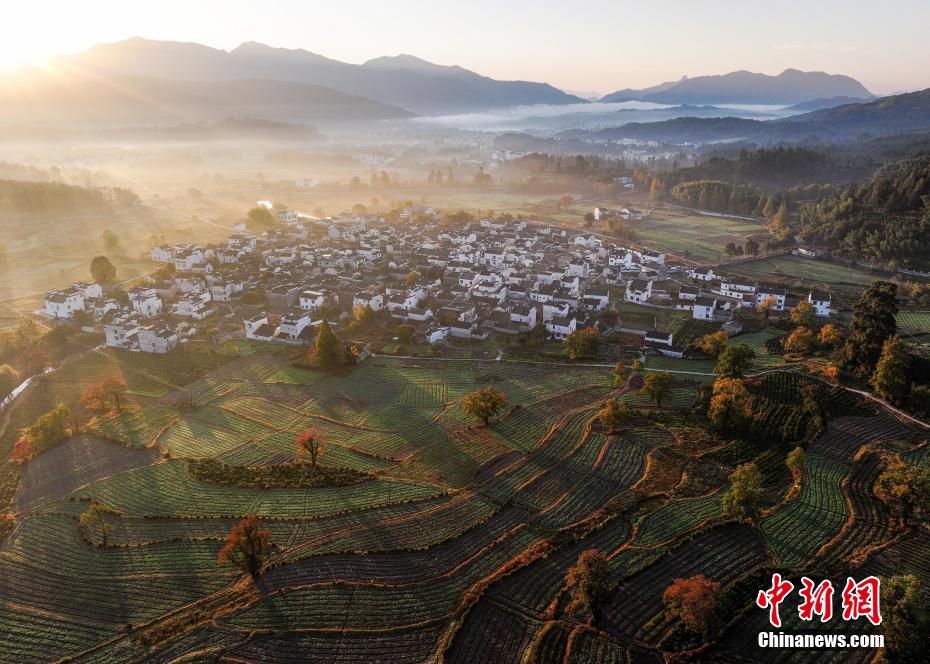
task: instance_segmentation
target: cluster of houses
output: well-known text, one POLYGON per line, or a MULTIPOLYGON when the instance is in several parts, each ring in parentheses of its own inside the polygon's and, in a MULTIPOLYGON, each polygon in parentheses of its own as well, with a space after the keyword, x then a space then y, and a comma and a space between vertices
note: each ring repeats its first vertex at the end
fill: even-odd
MULTIPOLYGON (((150 257, 164 267, 130 290, 107 295, 99 284, 78 283, 67 289, 48 291, 41 314, 63 320, 82 313, 82 325, 104 332, 108 346, 143 352, 166 352, 207 325, 220 337, 238 337, 285 344, 310 344, 323 320, 350 316, 355 309, 368 309, 412 328, 417 340, 432 344, 455 339, 484 339, 493 333, 515 335, 536 331, 558 341, 580 328, 596 324, 602 312, 610 307, 611 287, 623 288, 627 302, 690 310, 695 319, 726 320, 737 307, 754 306, 772 295, 775 311, 792 306, 792 298, 784 292, 715 275, 713 270, 691 270, 689 283, 670 279, 664 253, 615 244, 590 233, 516 220, 485 219, 445 225, 433 209, 410 209, 406 220, 395 224, 375 215, 347 215, 319 220, 290 210, 278 210, 279 228, 256 235, 239 233, 216 245, 174 244, 153 247, 150 257)), ((829 315, 829 296, 811 293, 808 297, 818 315, 829 315)), ((646 344, 661 342, 661 334, 646 344)))
MULTIPOLYGON (((644 211, 633 208, 626 207, 618 209, 614 209, 606 207, 599 206, 594 208, 593 213, 595 221, 606 221, 612 219, 619 219, 627 221, 631 220, 636 221, 643 219, 646 214, 644 211)), ((618 180, 632 180, 629 178, 618 178, 618 180)), ((632 182, 629 183, 632 187, 632 182)))

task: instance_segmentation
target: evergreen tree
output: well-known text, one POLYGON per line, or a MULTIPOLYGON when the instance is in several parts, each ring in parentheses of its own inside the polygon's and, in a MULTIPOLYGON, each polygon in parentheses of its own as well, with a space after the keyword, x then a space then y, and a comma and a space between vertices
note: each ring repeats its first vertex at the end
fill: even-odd
POLYGON ((867 289, 854 306, 854 319, 850 326, 851 333, 843 349, 843 359, 847 367, 859 376, 867 376, 872 373, 881 353, 884 342, 896 333, 897 325, 895 316, 898 312, 896 300, 897 286, 891 282, 875 281, 867 289))
POLYGON ((870 379, 870 383, 876 395, 885 398, 894 403, 900 403, 907 394, 908 390, 907 371, 909 360, 907 350, 905 345, 898 336, 892 336, 884 342, 881 353, 875 369, 870 379))
POLYGON ((316 358, 321 368, 327 371, 333 370, 342 364, 344 358, 340 342, 330 327, 327 321, 324 320, 317 335, 315 342, 315 346, 316 358))

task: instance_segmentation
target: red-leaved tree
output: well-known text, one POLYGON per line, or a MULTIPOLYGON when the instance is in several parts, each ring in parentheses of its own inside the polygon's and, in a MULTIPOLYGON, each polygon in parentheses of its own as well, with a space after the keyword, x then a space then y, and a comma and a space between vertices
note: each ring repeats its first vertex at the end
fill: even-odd
POLYGON ((230 564, 234 565, 254 578, 271 551, 270 536, 270 530, 262 527, 255 515, 244 517, 228 534, 224 545, 218 555, 218 561, 220 565, 230 564))
POLYGON ((720 586, 718 582, 707 579, 702 573, 687 579, 677 578, 666 589, 663 595, 663 600, 667 612, 672 616, 680 618, 687 628, 695 632, 706 633, 717 605, 720 586))
POLYGON ((298 456, 309 456, 311 466, 316 470, 318 457, 323 453, 324 447, 322 442, 319 437, 313 429, 307 428, 302 431, 295 436, 295 446, 298 456))

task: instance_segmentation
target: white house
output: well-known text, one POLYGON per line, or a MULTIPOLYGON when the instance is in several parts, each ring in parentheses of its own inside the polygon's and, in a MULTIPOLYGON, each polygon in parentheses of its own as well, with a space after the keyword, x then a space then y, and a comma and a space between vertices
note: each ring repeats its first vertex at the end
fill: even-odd
POLYGON ((646 332, 644 339, 644 350, 647 351, 651 350, 670 357, 681 358, 683 355, 683 349, 674 346, 673 341, 673 333, 655 328, 646 332))
POLYGON ((71 318, 75 311, 84 311, 84 295, 74 287, 62 290, 53 289, 48 291, 45 296, 43 307, 41 313, 47 317, 65 319, 71 318))
POLYGON ((543 321, 547 323, 557 317, 568 317, 570 312, 570 305, 566 302, 548 302, 543 304, 543 321))
POLYGON ((210 296, 213 301, 222 302, 226 302, 231 301, 235 294, 243 292, 244 287, 241 281, 230 280, 226 281, 216 281, 210 287, 210 296))
POLYGON ((725 297, 735 299, 751 307, 755 305, 756 299, 757 286, 755 283, 730 279, 721 282, 720 288, 712 291, 725 297))
POLYGON ((312 290, 302 290, 299 296, 299 307, 304 310, 308 310, 312 311, 322 307, 325 303, 325 296, 323 292, 312 290))
POLYGON ((150 318, 161 314, 163 310, 163 302, 154 289, 149 287, 139 287, 129 291, 129 298, 134 311, 143 317, 150 318))
POLYGON ((104 324, 105 342, 107 346, 127 350, 138 350, 138 341, 137 336, 140 325, 135 319, 127 315, 117 315, 108 322, 104 324))
POLYGON ((716 279, 720 276, 716 274, 712 268, 701 269, 693 268, 688 270, 688 275, 694 280, 708 282, 716 279))
POLYGON ((703 297, 697 297, 694 302, 692 309, 692 316, 694 319, 707 320, 713 320, 715 311, 717 307, 717 300, 713 298, 703 297))
POLYGON ((785 289, 777 289, 761 287, 756 294, 756 305, 759 306, 771 297, 773 304, 771 309, 775 311, 783 311, 785 307, 786 296, 787 294, 785 289))
POLYGON ((277 213, 278 219, 280 223, 288 225, 296 225, 299 221, 299 214, 296 210, 280 209, 277 213))
POLYGON ((373 311, 380 311, 384 306, 384 298, 383 294, 370 291, 362 291, 355 294, 353 300, 353 307, 363 307, 370 306, 373 311))
POLYGON ((692 286, 683 284, 680 287, 678 295, 679 299, 693 302, 697 297, 699 293, 699 288, 692 286))
POLYGON ((296 310, 285 315, 281 318, 277 336, 280 340, 294 342, 309 339, 311 335, 304 334, 311 325, 311 316, 310 312, 300 310, 296 310))
POLYGON ((267 314, 263 313, 251 319, 243 320, 246 338, 261 341, 271 341, 275 334, 276 328, 270 324, 267 314))
POLYGON ((537 322, 537 307, 532 305, 525 305, 519 304, 512 307, 510 314, 511 321, 522 325, 530 330, 535 329, 537 322))
POLYGON ((202 320, 214 312, 211 296, 209 292, 190 292, 179 299, 175 306, 175 311, 176 315, 181 316, 190 317, 196 320, 202 320))
POLYGON ((609 291, 604 288, 587 288, 582 299, 583 305, 586 310, 590 310, 601 311, 607 308, 609 304, 609 291))
POLYGON ((808 300, 813 307, 815 314, 820 317, 826 317, 830 316, 831 311, 830 311, 832 299, 830 294, 819 292, 810 292, 808 298, 808 300))
POLYGON ((445 340, 449 336, 450 328, 445 326, 429 327, 425 332, 425 336, 428 343, 432 345, 445 340))
POLYGON ((646 302, 652 294, 652 281, 637 279, 632 279, 627 285, 625 293, 625 300, 629 302, 642 303, 646 302))
POLYGON ((563 340, 577 329, 577 320, 573 317, 567 317, 557 316, 546 323, 546 330, 554 339, 563 340))
POLYGON ((174 331, 166 324, 162 322, 157 322, 150 325, 139 327, 136 333, 136 337, 139 351, 153 353, 166 353, 178 345, 178 334, 174 331))

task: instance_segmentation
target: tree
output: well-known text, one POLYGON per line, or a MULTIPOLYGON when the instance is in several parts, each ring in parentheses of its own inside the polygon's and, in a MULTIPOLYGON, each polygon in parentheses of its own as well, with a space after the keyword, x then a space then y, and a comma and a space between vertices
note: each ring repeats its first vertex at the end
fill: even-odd
POLYGON ((903 462, 898 458, 887 465, 876 481, 875 488, 876 495, 886 503, 894 513, 903 518, 907 518, 917 509, 924 511, 930 509, 930 469, 913 467, 903 462))
POLYGON ((738 252, 738 248, 734 242, 730 242, 725 245, 724 250, 728 257, 736 256, 738 252))
POLYGON ((718 582, 707 579, 702 573, 686 579, 676 578, 666 589, 663 594, 663 601, 666 612, 669 616, 680 619, 689 631, 706 634, 714 617, 717 606, 720 587, 718 582))
POLYGON ((325 448, 320 438, 313 429, 306 428, 295 436, 295 446, 296 452, 299 457, 304 457, 309 456, 311 467, 316 471, 318 457, 323 454, 325 448))
POLYGON ((595 215, 591 212, 587 212, 583 218, 585 227, 591 227, 595 220, 595 215))
POLYGON ((71 417, 71 411, 65 406, 60 404, 39 416, 31 426, 25 429, 24 436, 28 441, 32 453, 39 453, 62 441, 68 434, 71 417))
POLYGON ((730 476, 730 487, 723 499, 723 505, 726 514, 739 520, 755 524, 759 522, 764 496, 761 488, 763 480, 762 474, 754 463, 746 463, 739 466, 730 476))
POLYGON ((614 385, 620 385, 624 383, 629 379, 630 371, 619 359, 613 368, 612 373, 613 381, 614 385))
POLYGON ((821 328, 817 336, 817 340, 819 345, 825 348, 834 348, 838 346, 841 340, 841 336, 838 327, 831 323, 828 323, 821 328))
POLYGON ((895 317, 898 312, 896 300, 897 286, 891 282, 875 281, 866 290, 854 306, 854 318, 850 326, 850 334, 843 348, 843 359, 847 367, 859 376, 868 376, 873 372, 882 350, 884 341, 896 333, 897 325, 895 317))
POLYGON ((82 527, 86 529, 91 529, 99 531, 103 547, 107 547, 107 538, 109 533, 112 529, 113 525, 106 516, 106 509, 100 503, 93 501, 85 512, 83 512, 79 518, 79 522, 82 527))
POLYGON ((116 252, 120 247, 120 240, 118 235, 110 229, 104 229, 101 234, 101 240, 104 249, 109 252, 116 252))
POLYGON ((225 542, 218 555, 218 561, 219 565, 232 564, 243 572, 248 573, 254 580, 271 550, 270 538, 271 534, 270 530, 262 527, 255 515, 246 517, 233 527, 227 535, 225 542))
POLYGON ((806 300, 802 300, 791 310, 790 315, 792 321, 796 326, 810 328, 813 326, 815 320, 814 316, 813 305, 806 300))
POLYGON ((108 257, 102 255, 93 257, 90 266, 90 272, 93 280, 98 283, 104 284, 114 279, 116 275, 116 269, 108 257))
POLYGON ((762 210, 762 216, 767 218, 771 218, 775 214, 776 210, 776 204, 774 198, 769 197, 766 202, 762 210))
POLYGON ((630 367, 632 371, 637 372, 643 371, 644 365, 640 358, 635 358, 631 363, 630 367))
POLYGON ((102 410, 113 408, 118 412, 122 411, 123 401, 128 391, 128 387, 124 379, 118 375, 110 375, 99 383, 88 387, 80 398, 81 403, 91 409, 102 410))
POLYGON ((608 573, 606 557, 596 549, 589 549, 582 552, 574 565, 566 571, 566 585, 569 595, 569 601, 564 612, 571 618, 585 624, 592 624, 599 604, 606 594, 608 573))
POLYGON ((926 648, 926 634, 920 630, 920 614, 926 610, 921 599, 919 579, 913 575, 902 575, 883 578, 881 587, 880 602, 882 609, 882 625, 886 641, 885 646, 888 651, 900 657, 905 661, 920 661, 920 656, 926 648))
POLYGON ((665 195, 665 189, 661 181, 658 177, 654 177, 650 187, 650 200, 655 204, 660 203, 665 195))
POLYGON ((887 339, 882 346, 882 351, 870 380, 870 384, 877 396, 887 399, 893 403, 900 403, 908 393, 907 371, 909 363, 909 359, 905 343, 896 335, 887 339))
POLYGON ((785 351, 791 353, 804 354, 808 353, 812 350, 814 343, 814 336, 811 330, 805 326, 799 326, 785 339, 784 346, 785 351))
POLYGON ((715 366, 715 375, 723 377, 730 377, 737 378, 741 377, 750 369, 755 358, 755 352, 752 347, 745 344, 737 344, 728 347, 721 353, 715 366))
POLYGON ((20 376, 19 372, 9 365, 0 365, 0 401, 4 400, 20 382, 20 376))
POLYGON ((757 305, 756 310, 762 315, 763 319, 768 320, 772 311, 777 307, 777 299, 774 295, 770 295, 757 305))
POLYGON ((505 394, 493 387, 485 387, 476 390, 466 395, 462 403, 462 411, 467 415, 480 420, 486 425, 506 407, 508 401, 505 394))
POLYGON ((726 333, 721 330, 703 336, 695 342, 696 348, 709 357, 718 358, 728 344, 728 337, 726 333))
POLYGON ((409 271, 406 277, 406 283, 409 289, 416 285, 420 277, 419 272, 415 271, 409 271))
POLYGON ((611 431, 618 427, 626 425, 632 418, 632 413, 626 401, 610 399, 598 413, 597 417, 603 429, 607 431, 611 431))
POLYGON ((619 314, 615 309, 609 308, 602 311, 600 315, 600 322, 604 324, 606 327, 611 328, 615 326, 619 319, 619 314))
POLYGON ((783 237, 789 230, 789 214, 786 202, 782 202, 778 209, 770 219, 768 224, 768 228, 771 234, 777 238, 783 237))
POLYGON ((270 227, 274 225, 275 219, 271 211, 261 205, 248 210, 246 217, 247 222, 252 228, 259 229, 270 227))
POLYGON ((796 486, 800 484, 806 466, 807 454, 803 448, 799 446, 788 453, 786 460, 786 464, 792 474, 796 486))
POLYGON ((344 358, 340 342, 325 319, 321 325, 315 341, 314 348, 317 362, 322 369, 326 371, 330 371, 335 369, 343 363, 344 358))
POLYGON ((398 324, 395 329, 395 335, 398 339, 398 342, 402 345, 407 346, 411 344, 413 339, 413 329, 411 326, 404 324, 398 324))
POLYGON ((357 305, 353 311, 353 325, 355 329, 360 330, 368 329, 369 327, 373 325, 376 319, 376 315, 370 304, 366 304, 364 307, 357 305))
POLYGON ((661 407, 661 402, 669 395, 674 379, 671 373, 665 371, 649 372, 645 377, 640 393, 645 395, 655 402, 657 407, 661 407))
POLYGON ((573 331, 567 336, 563 343, 569 359, 575 360, 593 356, 597 352, 599 341, 596 329, 592 327, 588 327, 573 331))
POLYGON ((721 377, 714 382, 712 394, 708 411, 708 418, 713 426, 722 432, 736 434, 742 434, 748 427, 752 420, 751 396, 739 378, 721 377))
POLYGON ((756 240, 752 239, 747 239, 744 244, 744 251, 746 255, 751 256, 757 256, 759 252, 759 244, 756 240))

